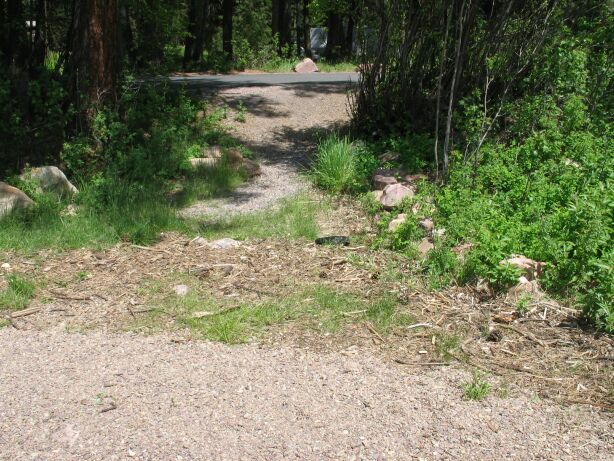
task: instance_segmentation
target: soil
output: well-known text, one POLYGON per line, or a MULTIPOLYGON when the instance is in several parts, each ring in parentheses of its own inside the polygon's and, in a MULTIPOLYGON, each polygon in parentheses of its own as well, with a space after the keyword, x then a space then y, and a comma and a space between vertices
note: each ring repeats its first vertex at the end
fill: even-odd
MULTIPOLYGON (((360 246, 324 247, 305 241, 249 240, 236 248, 214 251, 172 232, 151 248, 122 243, 105 250, 43 251, 27 256, 9 252, 0 256, 14 271, 36 280, 39 291, 27 310, 9 317, 7 326, 0 328, 0 459, 66 460, 155 459, 314 459, 398 460, 415 459, 611 459, 614 443, 612 410, 614 382, 612 338, 581 329, 572 310, 542 298, 528 304, 525 316, 511 323, 501 322, 515 307, 503 298, 493 298, 466 287, 433 293, 417 284, 413 266, 397 255, 360 246), (314 331, 297 322, 270 327, 265 337, 243 345, 231 346, 200 340, 170 315, 158 334, 144 327, 153 304, 149 283, 158 282, 163 293, 171 294, 178 280, 202 291, 221 304, 252 303, 285 296, 306 285, 319 285, 373 299, 385 292, 398 298, 401 309, 419 324, 396 328, 388 335, 379 334, 368 322, 348 320, 336 335, 314 331), (493 388, 484 401, 466 401, 462 387, 478 369, 493 388), (460 341, 444 356, 441 344, 456 336, 460 341)), ((202 203, 195 213, 241 212, 265 208, 307 186, 300 176, 313 146, 314 132, 345 120, 344 90, 322 88, 323 94, 294 87, 227 89, 221 95, 231 105, 242 99, 248 111, 246 124, 235 122, 238 132, 262 160, 266 175, 214 206, 202 203)), ((369 232, 365 215, 341 200, 322 224, 327 231, 369 232)), ((6 282, 0 273, 0 290, 6 282)))

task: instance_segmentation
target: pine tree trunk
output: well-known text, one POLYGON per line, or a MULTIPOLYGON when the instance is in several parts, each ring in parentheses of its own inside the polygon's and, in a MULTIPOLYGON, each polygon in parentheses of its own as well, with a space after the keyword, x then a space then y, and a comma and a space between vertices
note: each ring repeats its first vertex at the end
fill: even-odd
POLYGON ((222 21, 222 28, 223 26, 222 34, 223 50, 227 57, 231 58, 233 54, 233 47, 232 43, 233 35, 233 20, 234 4, 234 0, 223 0, 222 9, 223 16, 222 21))

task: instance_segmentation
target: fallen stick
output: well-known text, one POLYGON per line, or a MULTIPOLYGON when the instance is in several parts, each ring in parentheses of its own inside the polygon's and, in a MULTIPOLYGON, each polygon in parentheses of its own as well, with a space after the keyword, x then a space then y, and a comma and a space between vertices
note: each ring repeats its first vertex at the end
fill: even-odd
POLYGON ((31 307, 33 308, 28 308, 18 311, 14 312, 11 314, 11 318, 18 318, 28 316, 36 313, 40 311, 40 307, 31 307))
POLYGON ((403 365, 414 366, 448 366, 451 364, 447 362, 411 362, 405 361, 402 359, 397 358, 393 360, 395 361, 395 362, 403 365))

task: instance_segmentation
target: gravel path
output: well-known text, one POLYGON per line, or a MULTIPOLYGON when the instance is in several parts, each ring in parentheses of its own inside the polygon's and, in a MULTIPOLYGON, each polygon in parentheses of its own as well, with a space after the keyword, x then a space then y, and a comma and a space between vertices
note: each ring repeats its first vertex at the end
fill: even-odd
POLYGON ((318 133, 324 130, 331 130, 348 119, 347 100, 347 84, 340 83, 312 84, 227 88, 220 91, 217 96, 234 110, 242 103, 246 110, 246 123, 234 121, 234 112, 229 115, 229 123, 235 130, 234 135, 250 148, 261 165, 262 175, 254 180, 246 183, 234 191, 229 196, 197 203, 183 210, 182 215, 194 217, 206 215, 225 216, 232 214, 250 212, 270 207, 285 197, 289 197, 309 188, 308 182, 301 178, 300 173, 307 165, 309 154, 313 151, 318 133))
POLYGON ((396 460, 419 459, 540 459, 599 460, 612 459, 612 418, 581 408, 563 408, 526 398, 490 398, 484 402, 464 402, 459 385, 467 376, 455 369, 414 372, 386 364, 371 356, 313 353, 280 347, 273 349, 252 346, 231 347, 203 342, 173 343, 165 336, 145 337, 133 335, 71 334, 62 331, 24 332, 6 328, 0 331, 0 460, 108 460, 119 459, 176 460, 206 459, 210 460, 343 459, 396 460))

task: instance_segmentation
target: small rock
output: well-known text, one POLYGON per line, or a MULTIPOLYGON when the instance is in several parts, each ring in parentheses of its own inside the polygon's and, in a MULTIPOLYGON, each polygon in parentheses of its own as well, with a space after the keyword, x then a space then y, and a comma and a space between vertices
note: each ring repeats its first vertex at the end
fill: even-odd
POLYGON ((20 190, 7 184, 0 182, 0 218, 19 208, 26 208, 34 204, 33 200, 20 190))
POLYGON ((405 223, 407 219, 407 215, 403 213, 400 213, 396 218, 391 221, 390 222, 388 226, 388 230, 392 232, 396 231, 401 225, 405 223))
POLYGON ((242 243, 238 241, 230 238, 225 238, 217 240, 212 242, 208 242, 204 245, 212 249, 221 249, 225 250, 239 247, 242 243))
POLYGON ((543 270, 545 266, 545 262, 538 262, 522 255, 512 255, 512 257, 504 260, 500 261, 499 265, 504 265, 508 264, 521 270, 523 274, 529 281, 538 278, 543 274, 543 270))
POLYGON ((378 189, 384 189, 386 186, 397 183, 397 179, 394 176, 378 174, 375 174, 372 178, 372 182, 375 188, 378 189))
POLYGON ((60 169, 54 166, 42 166, 44 167, 33 168, 20 176, 24 180, 31 180, 37 183, 40 190, 46 192, 51 192, 61 196, 71 196, 78 193, 78 189, 71 183, 60 169))
POLYGON ((198 236, 187 243, 186 246, 188 245, 192 245, 203 246, 208 244, 208 241, 204 238, 200 236, 198 236))
POLYGON ((10 264, 8 263, 3 263, 0 267, 4 273, 10 273, 12 270, 12 268, 10 264))
POLYGON ((174 291, 177 296, 183 297, 187 295, 189 291, 189 287, 187 285, 181 284, 180 285, 176 285, 174 288, 174 291))
POLYGON ((399 160, 401 155, 397 152, 391 151, 387 151, 379 156, 378 158, 381 163, 391 162, 395 162, 399 160))
POLYGON ((191 158, 189 161, 192 166, 192 167, 196 168, 203 167, 210 167, 214 166, 217 162, 218 160, 215 158, 206 157, 208 158, 191 158))
POLYGON ((431 232, 434 228, 434 224, 432 219, 430 218, 425 218, 419 222, 420 227, 424 229, 427 232, 431 232))
POLYGON ((303 61, 295 66, 294 71, 298 73, 308 73, 319 72, 319 70, 315 63, 309 58, 305 58, 303 61))
POLYGON ((571 159, 565 159, 564 164, 567 166, 571 166, 575 168, 580 168, 580 164, 577 162, 571 159))
POLYGON ((62 216, 76 216, 77 214, 78 208, 73 204, 69 204, 61 213, 62 216))
POLYGON ((418 251, 422 257, 426 257, 427 253, 434 249, 434 247, 433 243, 428 240, 428 238, 423 238, 419 244, 417 248, 418 251))
POLYGON ((433 229, 432 234, 435 237, 443 237, 444 234, 445 236, 446 229, 444 228, 439 228, 437 229, 433 229))
POLYGON ((414 196, 414 191, 410 188, 401 184, 394 184, 386 186, 383 192, 383 195, 380 200, 385 209, 390 210, 397 206, 406 198, 410 198, 414 196))

